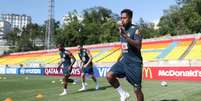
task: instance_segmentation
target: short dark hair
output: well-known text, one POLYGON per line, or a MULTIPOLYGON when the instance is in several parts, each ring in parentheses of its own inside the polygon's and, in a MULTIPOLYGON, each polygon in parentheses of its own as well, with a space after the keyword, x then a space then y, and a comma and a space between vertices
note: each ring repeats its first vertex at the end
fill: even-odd
POLYGON ((124 9, 120 12, 122 13, 120 14, 125 13, 131 18, 132 18, 133 14, 132 10, 128 9, 124 9))
POLYGON ((60 43, 56 46, 59 48, 60 47, 64 47, 64 44, 62 43, 60 43))
POLYGON ((83 44, 79 44, 80 47, 83 47, 83 44))
POLYGON ((57 46, 59 46, 59 50, 61 51, 65 51, 64 45, 65 44, 61 43, 57 46))

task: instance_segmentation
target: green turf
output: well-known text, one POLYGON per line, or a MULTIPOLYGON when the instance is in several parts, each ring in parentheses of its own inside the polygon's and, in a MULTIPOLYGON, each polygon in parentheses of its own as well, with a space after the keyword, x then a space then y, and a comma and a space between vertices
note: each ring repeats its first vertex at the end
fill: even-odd
MULTIPOLYGON (((70 93, 68 95, 60 97, 59 95, 63 90, 62 85, 60 82, 61 77, 55 77, 33 76, 14 76, 0 75, 0 101, 4 101, 7 97, 10 97, 14 99, 14 101, 119 101, 119 96, 117 92, 111 87, 110 87, 105 78, 98 79, 101 85, 101 86, 100 90, 96 90, 94 89, 95 85, 91 79, 87 80, 88 86, 88 90, 84 92, 80 92, 76 91, 81 87, 80 83, 75 85, 71 83, 69 85, 69 89, 70 93), (38 93, 42 93, 45 97, 42 99, 36 99, 35 97, 38 93), (54 79, 55 83, 51 83, 54 79), (6 79, 4 78, 2 77, 6 77, 6 79), (25 78, 28 77, 28 79, 25 78)), ((175 81, 168 81, 168 86, 166 87, 160 87, 160 82, 158 81, 150 81, 146 80, 148 81, 143 81, 142 86, 143 84, 143 90, 145 97, 145 101, 201 101, 201 86, 200 82, 175 81)), ((132 87, 124 80, 122 78, 121 83, 125 90, 126 90, 131 94, 133 95, 132 87)), ((128 100, 131 101, 136 101, 134 96, 130 96, 132 97, 128 100)))

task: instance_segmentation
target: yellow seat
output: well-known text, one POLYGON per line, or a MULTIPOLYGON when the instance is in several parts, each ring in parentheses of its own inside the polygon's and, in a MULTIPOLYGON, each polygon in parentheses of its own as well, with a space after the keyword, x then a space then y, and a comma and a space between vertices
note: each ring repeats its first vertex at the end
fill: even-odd
POLYGON ((192 40, 188 40, 190 41, 182 41, 168 54, 165 58, 165 60, 177 60, 183 55, 181 54, 185 54, 184 53, 188 48, 189 46, 192 42, 192 40))
POLYGON ((189 53, 185 58, 187 60, 194 60, 201 59, 201 40, 198 40, 192 49, 189 53))

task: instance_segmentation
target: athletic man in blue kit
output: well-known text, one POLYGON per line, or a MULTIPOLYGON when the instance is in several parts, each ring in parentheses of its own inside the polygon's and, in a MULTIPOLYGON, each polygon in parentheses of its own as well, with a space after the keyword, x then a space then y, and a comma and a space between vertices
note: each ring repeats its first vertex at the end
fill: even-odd
POLYGON ((121 40, 122 48, 122 53, 118 60, 118 62, 112 66, 110 70, 107 74, 107 79, 110 84, 115 88, 120 95, 120 100, 123 101, 128 101, 126 100, 130 97, 129 93, 123 90, 117 78, 121 78, 126 77, 127 81, 133 86, 137 101, 144 101, 144 98, 143 93, 141 89, 142 71, 142 67, 143 61, 141 54, 142 35, 141 34, 139 30, 132 23, 132 18, 133 14, 131 10, 129 9, 125 9, 121 11, 121 20, 119 24, 120 40, 121 40))
POLYGON ((59 53, 61 61, 61 62, 58 67, 58 69, 59 71, 61 67, 63 64, 63 72, 64 76, 63 80, 64 84, 64 89, 63 93, 60 94, 60 96, 66 95, 67 93, 67 89, 68 81, 70 76, 71 70, 72 72, 72 67, 76 60, 75 58, 70 51, 65 49, 63 44, 60 44, 59 47, 59 53))
POLYGON ((78 55, 79 55, 81 62, 82 73, 81 76, 82 84, 82 88, 78 90, 80 91, 82 91, 86 90, 86 84, 85 80, 86 82, 85 78, 86 74, 92 75, 91 76, 91 77, 96 84, 95 90, 96 88, 96 90, 99 89, 99 84, 94 74, 93 67, 92 56, 89 50, 85 48, 84 49, 82 45, 79 45, 78 47, 79 51, 78 55))

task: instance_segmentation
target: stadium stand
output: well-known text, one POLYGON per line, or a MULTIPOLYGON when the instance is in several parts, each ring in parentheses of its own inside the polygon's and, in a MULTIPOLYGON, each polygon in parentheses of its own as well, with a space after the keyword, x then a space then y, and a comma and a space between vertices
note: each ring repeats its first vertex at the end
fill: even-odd
POLYGON ((186 60, 195 59, 201 59, 201 39, 200 39, 198 40, 197 40, 194 46, 187 56, 185 58, 186 60))
POLYGON ((176 60, 180 59, 180 58, 188 48, 192 42, 194 40, 192 39, 186 39, 182 40, 177 40, 173 42, 176 43, 176 47, 175 45, 174 48, 172 48, 164 59, 165 60, 176 60))
MULTIPOLYGON (((144 61, 157 61, 162 60, 166 61, 171 60, 177 61, 178 60, 201 60, 201 38, 196 36, 183 36, 178 37, 178 36, 161 40, 160 38, 152 40, 151 39, 145 40, 143 41, 142 48, 142 54, 144 61)), ((54 49, 47 51, 47 50, 18 53, 13 53, 9 55, 2 55, 0 58, 0 65, 2 66, 7 64, 11 65, 28 64, 58 64, 59 60, 59 56, 58 49, 54 49)), ((91 49, 90 50, 93 57, 93 62, 98 63, 112 63, 116 62, 119 56, 121 51, 120 52, 121 47, 120 43, 109 43, 107 44, 88 45, 84 47, 91 49)), ((70 47, 72 48, 68 48, 74 55, 77 60, 79 60, 79 58, 77 54, 78 52, 76 47, 70 47)))
POLYGON ((102 48, 102 52, 98 53, 100 54, 96 56, 93 60, 93 62, 115 62, 116 60, 114 59, 117 59, 120 54, 120 48, 114 47, 115 48, 103 49, 102 48))
POLYGON ((168 52, 164 51, 162 51, 171 44, 171 41, 154 41, 152 42, 144 42, 142 46, 142 53, 143 59, 148 61, 152 60, 156 60, 158 58, 162 58, 165 54, 166 53, 168 52))

